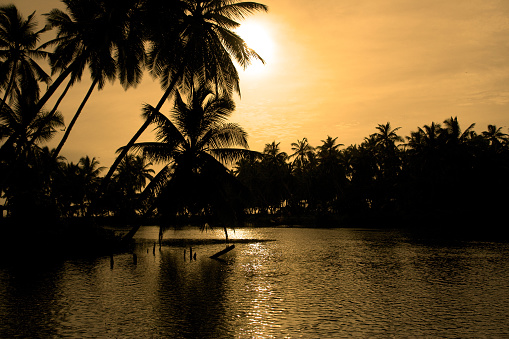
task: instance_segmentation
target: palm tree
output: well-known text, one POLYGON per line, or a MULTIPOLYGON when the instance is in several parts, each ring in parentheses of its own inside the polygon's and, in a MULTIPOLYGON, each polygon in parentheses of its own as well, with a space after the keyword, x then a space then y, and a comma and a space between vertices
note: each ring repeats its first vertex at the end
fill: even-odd
POLYGON ((124 189, 129 190, 136 192, 141 191, 145 186, 148 180, 153 180, 154 169, 149 168, 153 164, 150 162, 146 162, 144 158, 140 156, 136 156, 130 154, 124 158, 122 162, 119 166, 116 173, 114 178, 119 182, 121 182, 124 189))
POLYGON ((100 172, 105 168, 99 166, 98 160, 93 157, 86 156, 79 159, 78 164, 71 163, 63 165, 58 176, 55 178, 54 189, 53 193, 59 203, 61 211, 68 217, 75 216, 85 216, 88 211, 89 206, 96 196, 100 181, 100 172))
MULTIPOLYGON (((227 123, 226 120, 236 108, 232 99, 224 94, 214 93, 213 86, 209 83, 189 92, 185 101, 180 92, 176 96, 174 107, 170 119, 149 105, 145 106, 145 118, 156 125, 157 141, 133 144, 132 151, 141 152, 148 160, 165 165, 145 189, 142 194, 144 198, 156 198, 154 206, 158 208, 159 213, 170 211, 176 214, 188 211, 192 213, 209 213, 212 205, 216 212, 223 215, 233 212, 229 209, 232 203, 223 185, 231 176, 223 164, 232 163, 250 153, 247 149, 247 133, 235 123, 227 123)), ((127 236, 131 238, 140 226, 135 226, 127 236)))
POLYGON ((335 138, 328 136, 325 140, 321 140, 322 144, 322 145, 316 147, 317 151, 318 150, 317 154, 318 158, 322 161, 324 161, 327 159, 335 159, 339 156, 339 152, 338 148, 345 145, 341 144, 336 144, 337 137, 335 138))
POLYGON ((469 139, 473 136, 473 128, 475 127, 475 123, 471 124, 465 131, 461 132, 461 129, 457 117, 451 117, 444 121, 444 133, 447 138, 447 142, 454 144, 462 143, 469 139))
POLYGON ((495 148, 499 148, 502 144, 507 143, 509 140, 509 135, 505 133, 502 132, 502 127, 497 128, 496 125, 488 125, 488 130, 483 132, 482 131, 482 135, 489 143, 489 145, 495 148))
POLYGON ((37 100, 39 92, 39 82, 50 83, 50 78, 42 68, 37 63, 34 59, 41 58, 45 58, 48 54, 36 47, 41 35, 44 30, 35 31, 37 24, 33 13, 25 20, 14 5, 8 5, 0 7, 0 85, 4 90, 3 100, 0 104, 0 109, 16 92, 20 92, 22 86, 24 91, 25 95, 34 94, 33 100, 37 100))
POLYGON ((102 206, 118 215, 128 218, 132 218, 141 207, 141 202, 138 198, 140 193, 146 185, 148 180, 153 180, 154 169, 149 168, 153 164, 146 161, 144 157, 128 154, 123 160, 117 169, 113 177, 113 181, 109 188, 106 197, 103 201, 110 206, 102 206))
POLYGON ((433 122, 432 121, 431 125, 426 125, 422 128, 419 127, 417 132, 411 132, 411 136, 407 137, 408 142, 405 146, 410 147, 413 153, 429 153, 434 151, 438 149, 442 143, 442 130, 441 125, 433 122))
POLYGON ((343 146, 343 144, 336 144, 337 138, 332 138, 330 135, 325 140, 321 140, 322 144, 316 147, 318 164, 316 171, 317 171, 315 182, 315 199, 322 204, 316 208, 318 209, 327 207, 326 205, 337 199, 346 179, 346 172, 340 162, 340 154, 339 147, 343 146))
POLYGON ((311 146, 308 141, 306 137, 301 140, 297 140, 297 142, 292 143, 291 146, 292 151, 295 151, 288 157, 291 158, 295 157, 295 158, 292 164, 297 168, 302 169, 310 160, 314 153, 314 147, 311 146))
POLYGON ((395 143, 404 141, 404 139, 396 133, 400 128, 399 127, 392 129, 390 123, 388 122, 384 125, 380 124, 375 128, 379 131, 369 136, 371 137, 375 143, 376 154, 379 161, 378 165, 381 172, 381 177, 389 180, 388 185, 395 185, 395 177, 398 173, 400 168, 400 162, 398 149, 395 143))
POLYGON ((16 95, 9 105, 5 104, 0 111, 0 141, 5 140, 0 148, 0 166, 1 170, 0 181, 0 191, 4 192, 11 209, 13 208, 20 213, 13 213, 22 216, 29 209, 46 200, 41 196, 46 194, 48 179, 45 174, 50 164, 41 162, 48 150, 41 149, 40 144, 50 139, 63 124, 63 116, 57 112, 52 115, 44 111, 35 111, 31 95, 26 95, 22 92, 16 95))
POLYGON ((34 104, 32 100, 32 96, 28 94, 26 95, 22 92, 15 96, 11 105, 4 104, 0 112, 0 140, 7 139, 1 146, 0 151, 3 155, 10 151, 16 158, 24 154, 30 153, 34 147, 43 142, 47 141, 53 137, 59 127, 63 126, 63 116, 58 112, 52 115, 45 111, 35 111, 33 108, 34 104))
POLYGON ((263 151, 264 157, 265 158, 273 159, 274 161, 281 162, 285 162, 288 158, 288 156, 286 152, 282 152, 280 148, 280 143, 276 143, 274 140, 272 143, 266 144, 263 151))
MULTIPOLYGON (((164 17, 156 15, 152 20, 156 25, 148 28, 150 36, 150 49, 148 53, 148 63, 151 73, 160 79, 164 93, 153 110, 158 112, 174 90, 178 83, 182 83, 192 91, 196 75, 203 81, 213 81, 217 92, 224 91, 229 94, 233 88, 240 94, 239 77, 233 60, 244 68, 250 64, 251 59, 256 58, 264 61, 258 54, 247 46, 243 39, 232 30, 241 25, 236 20, 258 11, 267 11, 267 6, 254 2, 240 2, 236 0, 218 0, 212 1, 190 0, 183 0, 178 3, 179 16, 175 27, 168 27, 164 17), (159 26, 162 22, 166 27, 159 26)), ((124 148, 110 168, 105 178, 103 186, 107 184, 119 163, 133 145, 150 124, 151 120, 147 119, 124 148)), ((169 6, 155 6, 157 12, 165 15, 176 7, 171 2, 169 6)))
POLYGON ((281 208, 290 197, 291 166, 287 163, 288 157, 287 153, 280 150, 280 143, 273 142, 265 145, 260 164, 261 187, 263 196, 265 197, 263 209, 268 211, 273 214, 281 210, 281 208))
POLYGON ((384 125, 380 124, 375 128, 379 131, 371 135, 374 139, 377 144, 382 146, 382 147, 386 152, 390 152, 394 151, 396 142, 401 142, 405 139, 395 133, 402 127, 398 127, 391 130, 391 126, 389 122, 384 125))
MULTIPOLYGON (((48 27, 58 29, 57 38, 43 46, 57 45, 51 59, 52 72, 60 71, 59 80, 71 74, 68 86, 64 92, 76 81, 80 80, 87 64, 91 74, 92 83, 60 142, 55 151, 54 156, 58 156, 74 125, 95 87, 101 90, 104 86, 107 80, 113 81, 118 77, 125 88, 136 85, 141 79, 144 60, 143 34, 138 26, 139 8, 139 0, 64 0, 68 13, 55 8, 47 15, 48 27)), ((44 97, 39 101, 40 106, 48 98, 44 97)))

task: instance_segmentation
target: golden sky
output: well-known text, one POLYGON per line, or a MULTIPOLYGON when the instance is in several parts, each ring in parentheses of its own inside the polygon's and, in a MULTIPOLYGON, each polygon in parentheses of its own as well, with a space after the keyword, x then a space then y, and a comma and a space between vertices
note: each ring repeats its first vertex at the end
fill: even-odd
MULTIPOLYGON (((457 116, 463 129, 476 122, 476 132, 486 131, 488 124, 495 124, 508 134, 509 120, 509 1, 505 0, 319 0, 269 0, 261 2, 269 6, 269 13, 259 13, 246 20, 246 41, 260 47, 259 52, 266 60, 266 66, 254 65, 241 75, 242 98, 237 98, 237 110, 232 119, 248 130, 251 149, 262 151, 265 143, 280 142, 283 150, 290 151, 290 144, 306 136, 314 147, 328 136, 338 137, 338 142, 346 145, 362 143, 364 137, 375 132, 376 125, 390 122, 393 127, 401 127, 400 134, 405 136, 420 126, 457 116), (264 39, 251 38, 253 28, 264 39)), ((145 103, 156 104, 162 94, 158 83, 147 75, 138 87, 124 92, 118 82, 92 95, 62 151, 69 161, 77 161, 82 155, 96 156, 104 167, 112 164, 115 150, 126 143, 142 123, 140 107, 145 103)), ((59 108, 69 122, 90 84, 88 79, 72 89, 59 108)), ((40 23, 44 22, 42 15, 61 3, 54 0, 15 0, 14 2, 26 17, 35 9, 40 23)), ((54 147, 62 135, 57 135, 53 141, 54 147)), ((165 105, 162 112, 169 111, 165 105)))

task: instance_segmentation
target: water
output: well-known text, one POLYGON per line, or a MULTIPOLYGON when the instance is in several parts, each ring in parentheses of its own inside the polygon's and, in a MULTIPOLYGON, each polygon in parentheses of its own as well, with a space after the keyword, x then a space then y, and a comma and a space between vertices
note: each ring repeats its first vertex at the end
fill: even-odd
MULTIPOLYGON (((116 255, 112 269, 109 257, 84 260, 70 260, 59 263, 28 266, 0 265, 0 337, 145 338, 307 338, 364 337, 509 337, 509 244, 493 242, 440 242, 421 239, 399 231, 279 228, 241 229, 229 234, 232 239, 277 239, 272 242, 240 243, 219 262, 207 257, 224 248, 222 244, 197 245, 192 248, 198 259, 190 262, 188 247, 184 258, 184 248, 165 246, 153 252, 153 240, 157 238, 157 227, 146 227, 138 233, 137 262, 135 266, 131 254, 116 255)), ((201 233, 197 230, 167 231, 165 238, 222 238, 222 233, 201 233)))

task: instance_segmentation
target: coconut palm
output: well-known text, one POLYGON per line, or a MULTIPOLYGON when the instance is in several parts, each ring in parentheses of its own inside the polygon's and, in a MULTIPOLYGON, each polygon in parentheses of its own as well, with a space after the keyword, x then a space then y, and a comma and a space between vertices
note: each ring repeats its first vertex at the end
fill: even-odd
MULTIPOLYGON (((240 94, 239 77, 234 61, 244 68, 249 65, 253 58, 263 60, 256 52, 249 48, 241 37, 232 30, 240 26, 236 20, 242 19, 246 16, 257 11, 267 11, 267 6, 254 2, 240 2, 236 0, 216 0, 212 1, 190 0, 183 0, 177 3, 179 15, 176 19, 176 26, 168 27, 165 17, 154 15, 153 20, 155 26, 149 27, 150 43, 148 63, 151 73, 160 80, 164 93, 153 111, 159 111, 178 83, 183 83, 188 89, 192 90, 196 75, 203 81, 214 81, 216 92, 224 91, 229 94, 233 88, 240 94), (158 26, 165 23, 165 27, 158 26)), ((119 163, 139 137, 144 132, 151 122, 147 119, 119 155, 105 176, 104 185, 106 185, 119 163)), ((170 8, 157 2, 160 6, 154 6, 157 12, 165 15, 175 9, 175 5, 170 2, 170 8)))
POLYGON ((437 149, 443 144, 442 131, 441 125, 433 122, 432 121, 431 125, 426 125, 421 128, 419 127, 417 132, 411 132, 411 136, 406 137, 408 141, 405 146, 410 147, 412 153, 424 153, 424 154, 432 152, 437 149))
MULTIPOLYGON (((76 81, 80 80, 87 64, 90 71, 92 82, 85 96, 55 151, 56 157, 65 143, 74 125, 90 96, 96 87, 99 91, 104 87, 107 80, 113 81, 118 77, 125 88, 136 85, 141 79, 144 60, 144 53, 143 36, 138 24, 139 0, 133 0, 64 0, 68 13, 57 9, 52 10, 47 17, 48 26, 58 29, 57 38, 43 46, 57 45, 51 59, 52 72, 61 72, 56 82, 71 74, 68 86, 64 92, 76 81)), ((46 94, 38 103, 39 107, 48 99, 46 94)))
POLYGON ((3 100, 0 104, 2 107, 16 92, 20 93, 22 86, 26 96, 29 94, 34 95, 33 100, 37 100, 39 92, 39 81, 47 84, 50 82, 50 78, 42 68, 37 64, 36 59, 47 57, 47 52, 40 50, 37 46, 41 34, 44 30, 35 31, 37 24, 34 17, 35 12, 28 16, 26 21, 14 5, 0 6, 0 85, 4 90, 3 100))
POLYGON ((488 125, 488 130, 483 132, 482 131, 482 135, 489 143, 489 145, 498 148, 505 143, 507 143, 509 139, 509 135, 505 133, 502 132, 502 127, 497 128, 496 125, 488 125))
POLYGON ((402 127, 398 127, 391 130, 391 126, 389 122, 384 125, 380 124, 375 128, 379 131, 371 135, 374 139, 376 143, 382 147, 386 152, 391 152, 395 150, 395 146, 396 142, 401 142, 405 139, 395 133, 402 127))
POLYGON ((85 216, 88 210, 90 204, 96 196, 100 181, 100 172, 105 168, 100 166, 98 160, 93 157, 86 156, 81 158, 76 165, 72 162, 68 164, 64 164, 60 170, 58 175, 55 179, 53 187, 53 194, 56 198, 64 215, 68 217, 75 216, 85 216))
POLYGON ((148 167, 152 166, 152 163, 146 162, 144 158, 140 156, 136 156, 130 154, 124 158, 122 162, 118 168, 114 178, 119 182, 121 182, 124 189, 133 191, 134 192, 138 192, 142 190, 145 186, 148 180, 152 180, 153 178, 154 170, 148 167))
POLYGON ((314 152, 314 147, 311 146, 308 141, 306 137, 301 140, 297 140, 297 142, 292 143, 291 146, 292 151, 295 151, 288 158, 295 158, 292 164, 297 168, 302 169, 310 160, 313 156, 314 152))
POLYGON ((315 199, 321 204, 321 208, 325 208, 327 204, 332 202, 337 199, 340 191, 344 185, 346 178, 345 170, 341 164, 340 159, 340 152, 339 147, 343 146, 343 144, 337 144, 337 137, 333 139, 330 135, 325 140, 321 140, 322 144, 316 147, 317 151, 317 159, 318 163, 316 171, 316 175, 314 192, 315 199))
MULTIPOLYGON (((247 150, 247 133, 235 123, 227 123, 226 120, 236 108, 230 96, 214 93, 213 86, 209 83, 189 92, 185 99, 179 91, 176 96, 174 107, 171 113, 171 119, 156 111, 149 104, 145 108, 145 118, 155 125, 156 141, 133 144, 132 151, 141 153, 149 160, 155 163, 165 165, 162 169, 147 186, 142 194, 145 199, 156 198, 153 206, 158 208, 159 213, 169 212, 175 214, 188 212, 195 213, 209 213, 211 206, 218 213, 224 216, 232 211, 225 211, 232 203, 223 185, 231 176, 223 164, 232 163, 251 152, 247 150)), ((137 231, 136 226, 127 236, 132 236, 137 231)))
POLYGON ((335 138, 328 136, 325 140, 321 140, 322 144, 322 145, 316 147, 317 151, 317 155, 320 161, 324 161, 328 159, 335 160, 339 155, 339 147, 344 146, 343 144, 336 144, 337 137, 335 138))
POLYGON ((128 154, 122 161, 113 177, 113 181, 104 199, 102 199, 103 207, 117 215, 123 216, 129 218, 136 216, 136 211, 142 207, 140 199, 138 199, 140 193, 146 185, 148 180, 153 180, 154 170, 149 167, 153 164, 146 161, 144 157, 128 154))
POLYGON ((273 214, 279 211, 284 204, 284 202, 288 200, 290 196, 291 166, 287 163, 288 157, 286 152, 281 151, 279 142, 277 143, 274 141, 265 145, 260 164, 261 188, 265 197, 263 207, 273 214))
POLYGON ((52 115, 44 111, 34 111, 33 106, 32 96, 18 93, 9 105, 5 104, 0 111, 0 140, 4 141, 0 149, 0 191, 4 191, 10 210, 16 210, 20 213, 13 212, 20 216, 32 207, 45 200, 42 195, 46 194, 48 180, 47 170, 50 164, 42 162, 48 152, 41 148, 40 144, 50 139, 63 124, 63 116, 57 112, 52 115))
POLYGON ((13 98, 13 102, 9 105, 5 104, 0 111, 0 141, 6 139, 0 149, 3 154, 10 152, 17 158, 23 154, 27 154, 31 152, 33 147, 38 147, 38 144, 47 141, 53 137, 59 127, 63 126, 63 116, 58 112, 52 115, 45 111, 36 111, 33 109, 34 105, 31 95, 25 95, 23 91, 13 98))
POLYGON ((288 159, 288 156, 286 152, 282 152, 280 148, 280 142, 276 143, 274 140, 272 143, 266 144, 263 151, 264 157, 266 159, 271 159, 271 161, 273 161, 283 163, 288 159))
POLYGON ((475 123, 472 124, 466 129, 462 133, 457 117, 451 117, 444 121, 444 134, 446 137, 448 143, 456 144, 464 142, 469 139, 473 136, 473 128, 475 127, 475 123))
POLYGON ((397 142, 402 142, 405 140, 396 133, 401 127, 398 127, 393 129, 388 121, 385 125, 380 124, 375 128, 379 131, 369 136, 373 139, 375 146, 375 151, 378 162, 378 166, 380 170, 380 176, 394 182, 394 178, 400 170, 400 162, 398 149, 396 145, 397 142))

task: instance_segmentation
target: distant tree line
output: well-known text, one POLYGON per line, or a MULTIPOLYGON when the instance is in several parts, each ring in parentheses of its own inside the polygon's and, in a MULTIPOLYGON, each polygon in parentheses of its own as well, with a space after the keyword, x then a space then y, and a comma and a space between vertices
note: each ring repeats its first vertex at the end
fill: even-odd
POLYGON ((404 226, 464 228, 470 227, 487 228, 504 228, 504 212, 509 202, 507 194, 509 187, 509 136, 500 128, 490 124, 487 130, 479 134, 473 130, 474 123, 462 132, 457 118, 450 117, 441 124, 433 123, 418 128, 405 138, 397 134, 399 128, 392 128, 390 123, 377 125, 375 132, 364 139, 361 144, 345 147, 330 136, 323 140, 321 145, 312 148, 305 137, 291 144, 292 153, 288 155, 280 150, 279 143, 273 142, 266 145, 261 156, 242 159, 233 170, 238 179, 249 188, 250 195, 246 203, 248 213, 268 216, 267 220, 272 223, 307 223, 319 226, 338 226, 399 227, 404 226))

